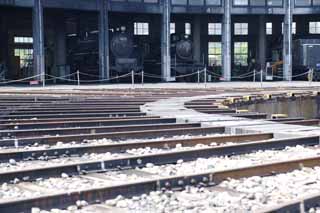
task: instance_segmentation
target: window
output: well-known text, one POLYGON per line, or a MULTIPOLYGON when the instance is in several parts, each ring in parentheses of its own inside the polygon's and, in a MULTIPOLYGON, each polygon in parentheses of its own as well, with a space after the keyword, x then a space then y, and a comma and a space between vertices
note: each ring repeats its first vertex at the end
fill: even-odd
POLYGON ((295 0, 295 5, 298 6, 311 6, 311 0, 295 0))
POLYGON ((189 5, 196 6, 200 6, 204 5, 204 0, 189 0, 189 5))
POLYGON ((221 23, 208 23, 208 34, 211 35, 221 35, 222 27, 221 23))
POLYGON ((309 33, 312 34, 320 34, 320 22, 309 22, 309 33))
POLYGON ((174 34, 175 32, 175 23, 170 23, 170 34, 174 34))
POLYGON ((212 5, 221 5, 221 0, 206 0, 206 4, 207 6, 212 5))
POLYGON ((137 22, 135 22, 134 25, 134 35, 149 35, 149 23, 137 22))
POLYGON ((172 4, 175 5, 187 5, 187 0, 172 0, 172 4))
POLYGON ((20 61, 20 68, 23 68, 31 66, 33 61, 33 49, 22 49, 18 48, 20 49, 14 49, 14 56, 19 57, 20 61))
POLYGON ((266 23, 266 34, 268 35, 272 35, 272 26, 273 26, 271 22, 267 22, 269 23, 266 23))
POLYGON ((185 34, 187 35, 191 35, 191 24, 189 23, 185 23, 185 34))
POLYGON ((247 66, 248 54, 248 42, 235 42, 234 45, 234 63, 236 64, 240 64, 246 66, 247 66))
POLYGON ((265 6, 266 5, 266 1, 264 0, 250 0, 250 6, 265 6))
POLYGON ((247 6, 248 4, 248 0, 234 0, 233 3, 234 5, 239 6, 247 6))
MULTIPOLYGON (((292 34, 296 34, 296 22, 292 22, 292 34)), ((282 22, 282 33, 283 35, 283 31, 284 25, 282 22)))
POLYGON ((283 5, 283 1, 281 0, 267 0, 267 5, 270 6, 282 6, 283 5))
POLYGON ((214 65, 221 66, 222 64, 222 46, 221 42, 209 42, 208 45, 208 61, 210 66, 214 64, 214 65))
POLYGON ((235 23, 234 26, 235 35, 248 35, 248 23, 235 23))
POLYGON ((21 37, 15 36, 14 39, 14 43, 27 44, 32 44, 33 42, 33 38, 31 37, 21 37))

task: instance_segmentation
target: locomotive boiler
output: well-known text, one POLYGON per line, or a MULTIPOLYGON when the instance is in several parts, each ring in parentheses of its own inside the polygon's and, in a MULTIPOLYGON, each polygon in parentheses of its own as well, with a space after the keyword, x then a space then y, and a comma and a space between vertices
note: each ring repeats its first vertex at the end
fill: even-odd
POLYGON ((176 76, 188 74, 195 72, 198 70, 202 70, 204 68, 204 64, 202 63, 197 62, 194 58, 193 47, 193 43, 189 37, 190 36, 186 35, 179 36, 176 34, 172 34, 171 37, 171 58, 172 56, 171 63, 171 67, 172 71, 176 74, 176 76))
POLYGON ((128 73, 132 71, 137 72, 142 70, 143 68, 143 56, 142 52, 139 47, 135 44, 133 40, 133 36, 125 31, 124 29, 121 29, 121 31, 115 32, 113 36, 112 37, 110 44, 111 54, 112 52, 110 69, 114 77, 116 75, 128 73))

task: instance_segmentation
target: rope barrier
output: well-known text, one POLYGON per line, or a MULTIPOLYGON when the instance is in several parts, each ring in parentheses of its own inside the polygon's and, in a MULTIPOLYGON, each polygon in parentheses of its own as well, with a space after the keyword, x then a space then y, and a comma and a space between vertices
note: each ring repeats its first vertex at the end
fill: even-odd
POLYGON ((40 74, 36 75, 33 76, 29 77, 28 77, 21 79, 14 80, 4 81, 0 81, 0 84, 8 84, 12 83, 21 82, 31 79, 33 79, 37 77, 39 77, 42 75, 40 74))
MULTIPOLYGON (((162 76, 150 73, 147 73, 143 71, 136 73, 130 72, 122 75, 104 79, 90 80, 71 79, 66 77, 68 77, 73 76, 79 74, 80 74, 93 77, 100 77, 97 75, 90 74, 79 72, 79 71, 76 73, 72 73, 67 75, 61 76, 56 76, 47 74, 43 74, 48 77, 50 78, 45 80, 50 80, 59 79, 64 81, 75 82, 79 82, 79 81, 88 83, 93 82, 104 82, 112 80, 124 78, 130 76, 140 76, 152 78, 160 79, 164 78, 162 76)), ((213 71, 203 69, 191 73, 180 75, 175 76, 176 79, 195 75, 198 75, 198 79, 199 78, 199 74, 204 73, 204 72, 212 75, 216 77, 224 77, 221 75, 213 72, 213 71)), ((0 84, 7 84, 21 82, 25 82, 28 80, 36 78, 42 76, 42 74, 40 74, 16 80, 10 80, 0 81, 0 84)), ((237 76, 233 76, 230 78, 235 79, 242 79, 251 77, 257 75, 261 74, 261 71, 251 71, 253 72, 248 72, 237 76)), ((294 78, 310 74, 310 71, 306 71, 306 72, 291 76, 294 78)), ((274 79, 275 78, 283 79, 284 77, 283 76, 273 75, 274 79)))
POLYGON ((69 77, 77 74, 78 73, 73 73, 71 74, 70 74, 62 76, 56 76, 47 74, 45 75, 51 78, 49 79, 45 79, 48 80, 52 80, 56 79, 65 80, 70 80, 74 81, 74 80, 66 78, 67 77, 69 77))
POLYGON ((77 80, 65 78, 64 77, 60 77, 47 74, 45 75, 51 78, 46 80, 52 80, 57 79, 65 81, 76 82, 77 80))
MULTIPOLYGON (((180 78, 196 75, 194 74, 198 74, 198 71, 191 73, 182 75, 176 76, 176 78, 180 78)), ((200 71, 203 72, 204 72, 204 70, 200 71)))
POLYGON ((90 74, 81 72, 79 72, 79 74, 91 77, 101 77, 98 75, 90 74))

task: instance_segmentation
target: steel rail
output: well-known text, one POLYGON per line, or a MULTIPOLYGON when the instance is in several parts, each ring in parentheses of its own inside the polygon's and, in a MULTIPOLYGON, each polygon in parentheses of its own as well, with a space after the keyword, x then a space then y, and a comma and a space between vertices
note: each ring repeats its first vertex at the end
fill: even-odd
POLYGON ((175 123, 177 119, 173 118, 152 118, 146 117, 140 116, 142 117, 135 117, 131 119, 130 117, 122 117, 117 119, 113 118, 108 118, 93 120, 85 118, 81 121, 77 120, 67 121, 53 121, 45 122, 41 121, 39 122, 36 120, 31 120, 34 122, 16 123, 10 123, 0 124, 0 130, 17 129, 26 129, 45 128, 68 127, 79 127, 100 126, 123 125, 131 125, 145 124, 168 123, 175 123))
POLYGON ((144 155, 118 158, 107 160, 93 161, 89 161, 78 163, 65 164, 56 166, 52 166, 37 168, 20 170, 16 171, 0 172, 0 182, 8 182, 15 179, 15 178, 22 179, 26 176, 31 181, 41 177, 57 177, 61 175, 61 173, 66 173, 72 175, 77 175, 92 172, 99 172, 133 168, 145 166, 147 163, 151 163, 155 165, 174 164, 182 158, 185 162, 192 161, 200 157, 203 158, 207 158, 215 156, 228 156, 249 153, 260 150, 283 149, 288 146, 305 145, 311 146, 314 145, 319 144, 319 136, 316 137, 304 137, 292 139, 272 140, 257 142, 242 143, 233 145, 217 147, 203 148, 197 148, 188 150, 144 155))
POLYGON ((0 119, 0 124, 6 124, 4 123, 10 124, 14 124, 16 125, 20 123, 26 123, 45 122, 50 122, 69 121, 83 121, 96 120, 100 120, 104 119, 104 120, 108 119, 109 120, 128 119, 137 119, 146 118, 144 119, 150 118, 148 119, 156 118, 160 118, 160 116, 146 116, 143 115, 139 116, 130 116, 112 117, 108 117, 106 118, 105 116, 101 117, 86 117, 82 118, 72 117, 54 118, 44 119, 16 119, 12 120, 6 119, 0 119))
MULTIPOLYGON (((58 193, 54 193, 31 198, 8 200, 10 201, 0 201, 0 212, 23 212, 27 213, 31 212, 31 208, 36 206, 42 209, 50 209, 59 206, 60 208, 64 208, 74 204, 77 200, 85 200, 90 203, 102 202, 107 199, 112 199, 119 195, 130 197, 137 195, 146 194, 152 191, 167 189, 181 190, 187 185, 196 185, 198 184, 210 186, 216 185, 229 178, 237 179, 255 176, 265 176, 288 172, 305 167, 314 167, 320 165, 320 157, 315 157, 313 158, 306 158, 261 165, 240 168, 213 172, 200 173, 189 175, 169 177, 142 181, 96 188, 58 193)), ((288 211, 280 211, 284 213, 288 211)))
POLYGON ((49 114, 33 114, 13 115, 0 115, 0 119, 25 119, 44 118, 51 118, 70 117, 90 117, 105 116, 107 119, 107 117, 118 116, 137 116, 146 115, 146 113, 138 112, 123 112, 103 113, 79 113, 81 114, 74 112, 76 113, 68 112, 70 113, 61 114, 63 113, 49 114))
POLYGON ((68 128, 61 128, 41 129, 33 130, 35 129, 19 130, 0 130, 0 137, 18 138, 27 137, 45 136, 62 135, 85 134, 104 133, 111 132, 134 131, 150 130, 155 129, 155 130, 166 129, 190 128, 193 127, 201 127, 200 123, 170 123, 168 124, 151 124, 139 125, 107 126, 86 127, 68 128))
POLYGON ((28 111, 30 110, 17 109, 13 110, 1 111, 4 113, 8 113, 8 115, 18 116, 30 113, 32 113, 32 115, 47 115, 45 114, 52 115, 72 114, 80 114, 95 113, 99 114, 100 113, 108 114, 109 113, 125 113, 140 112, 140 108, 138 107, 134 107, 136 108, 120 109, 112 108, 114 109, 82 109, 58 110, 60 111, 52 110, 43 110, 37 109, 39 110, 34 110, 28 111))
POLYGON ((41 156, 45 156, 49 157, 65 155, 66 156, 77 156, 82 155, 86 153, 104 153, 108 152, 115 153, 121 153, 127 150, 131 149, 142 148, 146 147, 155 148, 166 149, 175 148, 177 144, 181 144, 183 146, 194 146, 198 144, 209 145, 215 142, 218 146, 228 142, 239 143, 254 141, 261 141, 270 139, 274 138, 272 133, 266 133, 258 134, 231 135, 222 136, 200 137, 191 138, 187 139, 167 139, 159 141, 149 141, 133 142, 127 143, 125 142, 117 144, 93 145, 78 145, 70 147, 56 148, 49 148, 33 150, 22 150, 16 151, 12 149, 8 151, 4 150, 0 151, 0 161, 6 161, 9 159, 22 160, 28 158, 37 158, 41 156))
POLYGON ((59 142, 75 142, 80 143, 86 140, 90 140, 107 139, 116 140, 139 139, 144 139, 160 137, 169 137, 179 135, 184 135, 188 134, 195 135, 218 134, 225 133, 225 127, 207 127, 203 128, 199 127, 192 127, 194 128, 189 128, 157 130, 130 131, 126 132, 99 133, 89 134, 74 135, 56 136, 50 136, 34 137, 26 138, 8 139, 4 139, 0 140, 0 147, 20 146, 33 145, 34 143, 41 144, 53 145, 59 142))

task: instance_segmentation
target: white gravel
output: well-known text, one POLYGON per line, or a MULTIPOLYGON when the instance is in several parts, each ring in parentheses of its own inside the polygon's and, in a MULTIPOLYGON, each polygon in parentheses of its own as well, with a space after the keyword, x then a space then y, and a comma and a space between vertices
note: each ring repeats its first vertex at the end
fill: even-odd
MULTIPOLYGON (((237 180, 233 179, 227 180, 214 187, 194 187, 188 186, 182 191, 155 191, 128 199, 125 198, 120 195, 114 199, 105 201, 103 205, 112 212, 123 213, 182 213, 224 213, 235 212, 239 213, 254 212, 260 211, 267 208, 303 197, 309 194, 320 192, 320 166, 313 168, 304 168, 287 173, 280 174, 273 176, 262 177, 256 176, 237 180)), ((85 205, 81 206, 77 205, 82 201, 77 201, 76 205, 70 207, 66 210, 59 210, 64 213, 72 213, 76 208, 78 213, 91 213, 96 212, 95 205, 85 205)), ((309 213, 317 213, 320 209, 319 207, 315 207, 308 210, 309 213)), ((60 212, 56 210, 43 211, 44 212, 60 212)))
MULTIPOLYGON (((134 170, 130 170, 134 173, 129 174, 124 171, 100 173, 102 179, 106 179, 106 181, 102 181, 105 186, 110 186, 110 185, 126 183, 134 181, 139 181, 147 179, 153 179, 168 176, 193 174, 203 172, 210 172, 228 169, 232 169, 242 167, 287 160, 315 156, 319 155, 320 150, 313 147, 307 147, 297 146, 295 147, 287 147, 286 149, 278 151, 276 150, 267 151, 228 157, 213 157, 208 159, 200 158, 194 161, 188 162, 183 162, 183 160, 178 160, 177 164, 169 164, 161 166, 156 166, 150 163, 148 163, 144 168, 137 168, 134 170), (141 172, 148 175, 144 177, 140 176, 141 172)), ((52 191, 62 190, 61 191, 77 190, 94 187, 95 183, 88 182, 87 178, 85 178, 85 182, 82 182, 83 177, 70 177, 66 174, 61 174, 62 178, 51 178, 43 180, 39 179, 36 184, 52 191)), ((9 193, 9 195, 2 195, 9 197, 15 197, 17 193, 9 193)), ((7 193, 3 190, 0 190, 0 193, 7 193)), ((17 197, 24 196, 22 192, 17 197)), ((100 181, 96 182, 99 186, 100 181)), ((14 185, 9 185, 8 186, 16 187, 14 185)))
POLYGON ((204 135, 178 135, 170 137, 161 137, 146 139, 139 139, 117 140, 113 140, 105 138, 96 140, 85 140, 81 142, 70 142, 66 143, 60 142, 59 141, 54 145, 42 145, 36 142, 31 146, 21 146, 16 148, 8 147, 0 147, 0 151, 2 150, 7 152, 8 151, 12 152, 17 151, 37 150, 48 149, 64 148, 81 146, 104 145, 114 144, 125 143, 131 143, 155 141, 170 140, 177 140, 190 139, 198 137, 210 137, 227 136, 227 134, 208 134, 204 135))
MULTIPOLYGON (((320 193, 320 166, 313 168, 305 168, 288 173, 265 177, 254 176, 249 178, 245 178, 238 180, 231 179, 223 182, 216 187, 206 188, 186 187, 185 191, 177 192, 170 191, 164 192, 152 192, 148 195, 144 195, 128 199, 120 199, 109 200, 105 202, 106 205, 116 207, 120 209, 118 212, 139 212, 143 213, 156 212, 162 213, 167 212, 182 212, 204 212, 208 213, 215 212, 256 212, 265 208, 290 201, 314 193, 320 193)), ((308 211, 315 212, 320 210, 315 208, 308 211)))
POLYGON ((228 156, 205 158, 198 158, 197 160, 178 164, 170 164, 158 166, 156 165, 149 165, 149 167, 145 167, 140 169, 138 167, 137 169, 142 171, 162 176, 166 176, 185 175, 204 172, 213 171, 217 171, 236 168, 245 167, 262 164, 268 163, 272 163, 280 161, 286 161, 292 159, 320 156, 320 149, 313 147, 304 147, 299 145, 294 147, 287 147, 283 150, 271 150, 261 151, 240 155, 228 156))
POLYGON ((36 159, 27 159, 23 161, 19 161, 17 162, 13 159, 9 159, 9 162, 0 163, 0 172, 4 172, 13 171, 24 169, 32 169, 45 167, 50 166, 55 166, 88 161, 95 161, 99 160, 103 161, 122 157, 126 157, 135 155, 139 155, 154 154, 168 152, 182 151, 201 148, 220 146, 230 145, 235 144, 231 142, 227 142, 222 144, 213 143, 209 145, 198 144, 194 146, 183 147, 182 144, 177 144, 175 148, 165 149, 153 148, 147 147, 127 150, 126 153, 109 153, 111 152, 103 153, 93 153, 89 154, 87 153, 81 156, 61 156, 58 158, 49 158, 46 156, 42 156, 36 159))

